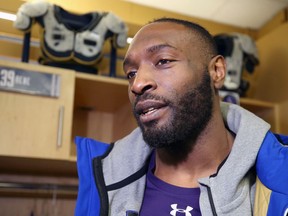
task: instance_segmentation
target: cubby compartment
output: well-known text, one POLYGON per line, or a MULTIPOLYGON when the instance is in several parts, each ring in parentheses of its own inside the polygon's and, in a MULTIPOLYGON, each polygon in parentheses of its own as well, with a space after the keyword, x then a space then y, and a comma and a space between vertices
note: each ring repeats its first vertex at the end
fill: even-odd
POLYGON ((136 128, 136 121, 135 121, 131 110, 131 106, 128 97, 128 82, 124 79, 93 75, 81 73, 77 73, 76 76, 75 87, 74 110, 73 118, 72 141, 71 156, 73 159, 76 155, 74 140, 76 136, 80 136, 92 138, 103 142, 110 143, 125 136, 135 128, 136 128))
POLYGON ((252 112, 256 115, 261 118, 267 122, 271 125, 271 130, 274 132, 278 133, 280 130, 280 128, 278 118, 278 104, 274 103, 267 102, 253 99, 245 98, 241 98, 240 101, 240 105, 244 108, 252 112))

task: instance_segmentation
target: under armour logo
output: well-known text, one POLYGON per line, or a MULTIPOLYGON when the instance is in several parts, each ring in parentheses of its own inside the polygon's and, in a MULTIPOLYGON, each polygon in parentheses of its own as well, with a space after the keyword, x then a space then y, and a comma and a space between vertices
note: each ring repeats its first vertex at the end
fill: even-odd
POLYGON ((282 216, 288 216, 288 207, 285 211, 284 215, 282 216))
POLYGON ((172 204, 171 207, 173 209, 170 213, 170 215, 175 216, 177 216, 177 212, 178 213, 184 214, 185 212, 185 216, 191 216, 193 215, 189 212, 193 210, 193 208, 189 206, 186 207, 186 209, 179 209, 177 208, 177 204, 172 204))

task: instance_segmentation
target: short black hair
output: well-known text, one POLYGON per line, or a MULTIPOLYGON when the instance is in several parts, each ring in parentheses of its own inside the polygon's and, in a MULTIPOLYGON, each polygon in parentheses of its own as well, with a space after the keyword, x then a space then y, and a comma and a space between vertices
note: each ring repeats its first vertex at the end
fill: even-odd
POLYGON ((185 26, 186 27, 195 33, 199 36, 199 38, 203 39, 203 41, 207 47, 205 47, 209 49, 205 51, 208 52, 205 54, 209 54, 211 58, 212 57, 216 55, 217 55, 217 46, 213 36, 209 33, 209 31, 202 26, 194 22, 189 21, 175 18, 170 18, 165 17, 161 18, 155 19, 153 21, 149 22, 149 24, 153 23, 164 22, 169 22, 174 23, 185 26))

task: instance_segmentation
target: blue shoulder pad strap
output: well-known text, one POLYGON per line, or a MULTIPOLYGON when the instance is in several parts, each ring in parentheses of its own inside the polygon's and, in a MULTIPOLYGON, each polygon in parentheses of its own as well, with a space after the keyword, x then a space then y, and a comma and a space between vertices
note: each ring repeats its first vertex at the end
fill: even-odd
POLYGON ((100 142, 89 138, 76 137, 75 142, 77 146, 77 165, 79 182, 78 193, 75 212, 75 216, 94 216, 99 215, 100 209, 100 201, 96 186, 94 181, 93 168, 93 160, 94 158, 102 155, 106 152, 110 145, 105 143, 100 142))

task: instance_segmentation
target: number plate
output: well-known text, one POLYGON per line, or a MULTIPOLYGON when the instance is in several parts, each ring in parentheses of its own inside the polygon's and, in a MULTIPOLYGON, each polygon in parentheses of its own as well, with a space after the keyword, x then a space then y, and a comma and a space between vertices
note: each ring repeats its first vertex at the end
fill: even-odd
POLYGON ((60 97, 60 86, 61 76, 56 74, 43 73, 30 71, 14 68, 0 67, 0 90, 19 92, 29 94, 46 96, 51 97, 60 97))

